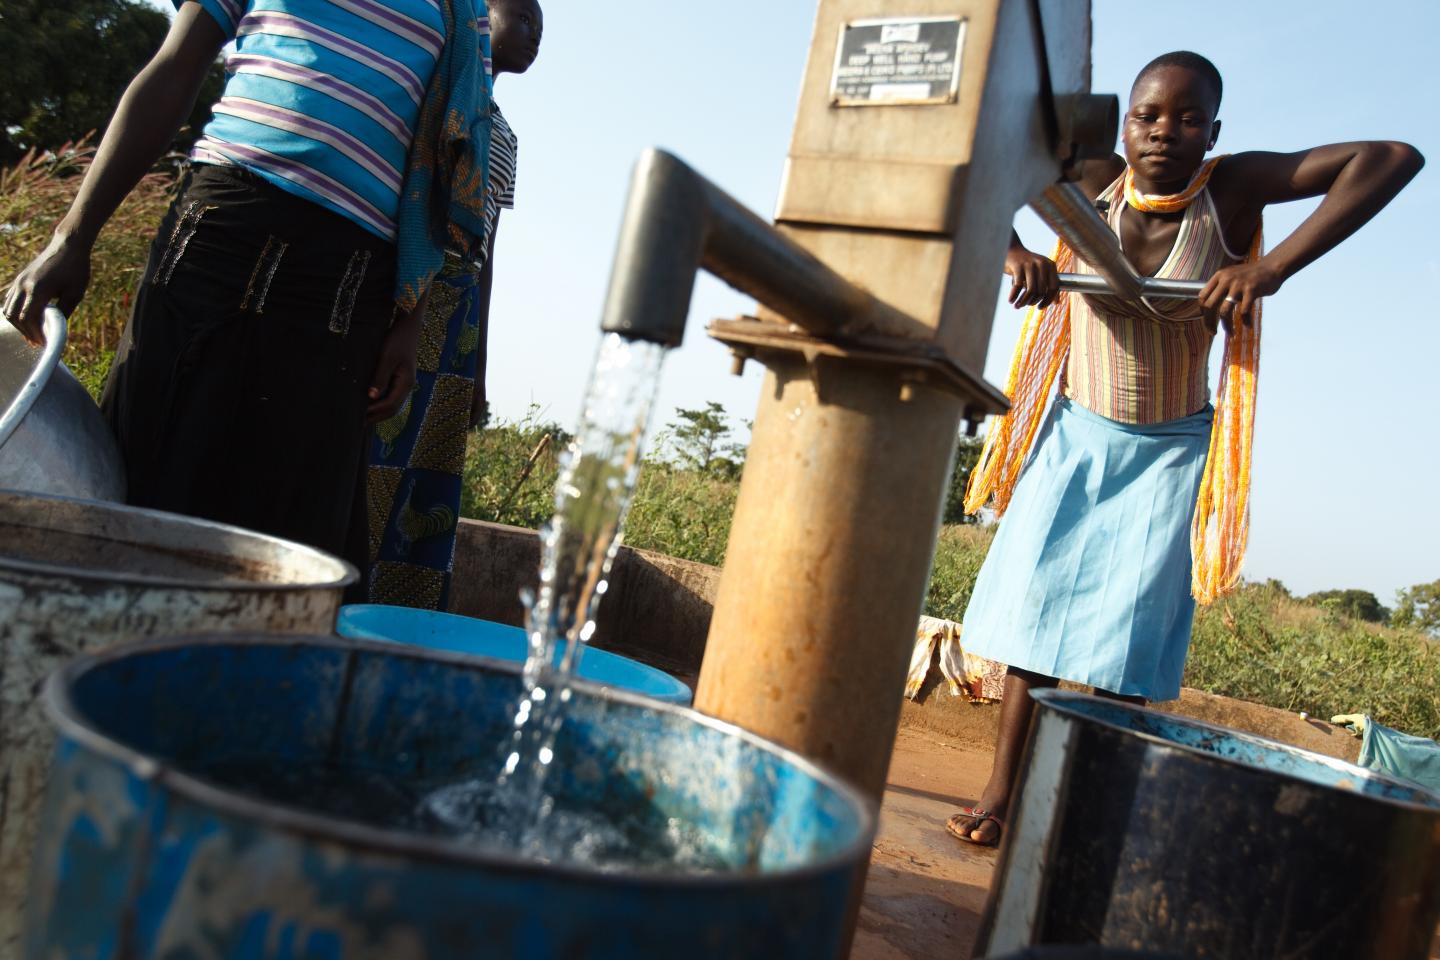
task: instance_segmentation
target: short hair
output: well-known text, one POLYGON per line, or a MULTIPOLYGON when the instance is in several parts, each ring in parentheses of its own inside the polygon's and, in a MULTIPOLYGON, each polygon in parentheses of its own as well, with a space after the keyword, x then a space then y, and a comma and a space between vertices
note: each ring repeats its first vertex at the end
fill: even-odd
POLYGON ((1180 67, 1196 73, 1211 87, 1215 100, 1215 107, 1218 112, 1223 90, 1223 84, 1220 72, 1210 60, 1200 54, 1189 51, 1173 51, 1159 56, 1150 61, 1138 74, 1132 89, 1146 76, 1158 69, 1169 67, 1180 67))

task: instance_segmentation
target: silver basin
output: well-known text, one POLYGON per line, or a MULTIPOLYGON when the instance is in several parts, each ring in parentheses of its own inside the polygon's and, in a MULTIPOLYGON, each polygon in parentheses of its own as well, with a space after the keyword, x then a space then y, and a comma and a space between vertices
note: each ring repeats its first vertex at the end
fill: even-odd
POLYGON ((49 306, 45 313, 45 347, 31 347, 13 325, 0 321, 0 489, 22 490, 94 500, 123 501, 125 492, 123 464, 114 438, 92 398, 60 361, 66 341, 66 319, 58 309, 49 306))
POLYGON ((53 741, 37 700, 45 677, 76 655, 114 643, 183 634, 244 632, 330 634, 345 589, 357 580, 357 572, 345 562, 303 545, 207 521, 116 504, 0 490, 0 960, 16 960, 28 868, 53 741))

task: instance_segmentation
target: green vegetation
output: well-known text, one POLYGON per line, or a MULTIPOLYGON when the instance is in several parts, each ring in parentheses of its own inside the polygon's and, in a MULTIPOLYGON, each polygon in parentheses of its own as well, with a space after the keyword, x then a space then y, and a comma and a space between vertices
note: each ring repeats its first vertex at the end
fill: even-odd
MULTIPOLYGON (((98 395, 129 313, 131 299, 146 262, 149 243, 172 198, 176 180, 172 167, 147 174, 116 212, 98 238, 93 254, 91 281, 86 298, 70 318, 66 364, 93 395, 98 395)), ((0 174, 0 282, 6 285, 48 243, 55 224, 64 216, 95 151, 92 145, 82 143, 65 146, 50 154, 29 153, 0 174)))
POLYGON ((1232 596, 1198 611, 1185 683, 1206 691, 1326 718, 1339 713, 1368 712, 1382 723, 1417 735, 1440 739, 1440 648, 1419 629, 1388 627, 1356 619, 1337 607, 1294 599, 1273 584, 1248 584, 1232 596))
MULTIPOLYGON (((61 150, 63 144, 104 128, 125 88, 139 70, 159 48, 169 29, 169 17, 159 8, 139 0, 6 0, 0 4, 0 164, 12 164, 30 150, 61 150)), ((174 147, 185 151, 206 119, 223 85, 223 68, 217 60, 202 85, 187 125, 174 147)))
POLYGON ((1412 627, 1424 631, 1433 636, 1440 634, 1440 579, 1429 583, 1416 585, 1399 592, 1397 606, 1392 616, 1392 625, 1399 627, 1412 627))
MULTIPOLYGON (((1199 689, 1321 716, 1366 710, 1382 723, 1413 733, 1440 739, 1440 656, 1430 635, 1440 630, 1440 580, 1401 591, 1389 627, 1382 625, 1387 613, 1373 595, 1359 590, 1328 591, 1299 600, 1274 580, 1252 585, 1198 613, 1186 683, 1199 689)), ((700 410, 682 410, 659 435, 643 468, 625 536, 628 544, 714 565, 723 563, 744 453, 722 408, 712 403, 700 410)), ((150 240, 174 189, 174 173, 158 172, 146 178, 102 234, 96 250, 89 296, 73 318, 67 363, 97 394, 121 331, 150 240)), ((550 517, 559 456, 570 436, 534 407, 520 420, 497 422, 471 436, 461 511, 467 516, 534 528, 550 517)), ((63 214, 92 152, 84 145, 25 159, 0 174, 0 273, 6 281, 46 243, 55 220, 63 214)), ((979 442, 962 440, 946 502, 946 523, 938 541, 926 603, 928 614, 960 621, 994 529, 958 523, 963 480, 979 452, 979 442)))

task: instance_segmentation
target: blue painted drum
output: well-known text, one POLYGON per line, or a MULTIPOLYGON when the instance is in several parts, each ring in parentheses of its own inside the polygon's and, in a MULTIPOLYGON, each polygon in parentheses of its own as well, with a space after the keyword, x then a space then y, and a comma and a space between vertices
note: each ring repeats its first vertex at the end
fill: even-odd
POLYGON ((45 699, 60 736, 35 861, 24 958, 214 958, 229 960, 458 960, 479 957, 837 957, 843 948, 844 920, 874 836, 874 812, 858 793, 791 753, 691 710, 577 683, 547 784, 556 812, 597 811, 626 821, 652 848, 643 865, 542 862, 415 829, 390 827, 389 815, 438 783, 495 777, 520 685, 517 667, 468 657, 330 638, 214 637, 119 648, 80 659, 50 678, 45 699), (370 784, 344 810, 308 802, 308 780, 339 769, 370 784), (704 870, 664 861, 677 824, 704 838, 704 870))
MULTIPOLYGON (((343 637, 398 643, 523 663, 529 652, 526 632, 520 628, 484 620, 428 610, 376 604, 358 604, 341 607, 335 631, 343 637)), ((579 678, 607 687, 613 687, 672 703, 689 705, 694 695, 687 685, 666 673, 626 657, 587 646, 579 663, 579 678)), ((557 658, 563 656, 564 646, 562 642, 557 650, 557 658)))

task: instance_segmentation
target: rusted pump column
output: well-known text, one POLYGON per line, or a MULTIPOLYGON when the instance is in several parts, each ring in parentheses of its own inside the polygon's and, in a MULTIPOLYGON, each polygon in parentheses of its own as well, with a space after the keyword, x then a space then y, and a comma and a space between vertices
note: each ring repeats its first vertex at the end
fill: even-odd
POLYGON ((873 796, 881 794, 898 719, 903 681, 930 567, 941 501, 961 414, 960 398, 940 390, 921 386, 903 403, 897 373, 879 367, 852 367, 837 359, 776 358, 771 361, 755 426, 697 697, 698 708, 781 742, 832 767, 873 796))
POLYGON ((925 590, 959 424, 999 409, 995 391, 980 380, 1013 214, 1084 157, 1113 149, 1118 108, 1113 98, 1089 98, 1089 4, 1067 0, 821 0, 777 217, 780 231, 892 309, 832 332, 772 311, 757 319, 715 322, 711 334, 768 366, 696 697, 696 707, 824 762, 877 799, 881 796, 898 721, 903 683, 925 590))

